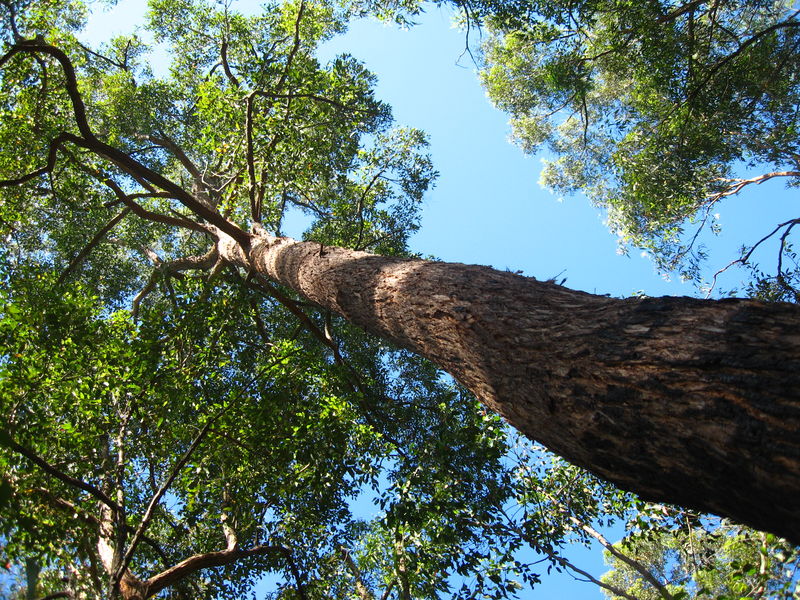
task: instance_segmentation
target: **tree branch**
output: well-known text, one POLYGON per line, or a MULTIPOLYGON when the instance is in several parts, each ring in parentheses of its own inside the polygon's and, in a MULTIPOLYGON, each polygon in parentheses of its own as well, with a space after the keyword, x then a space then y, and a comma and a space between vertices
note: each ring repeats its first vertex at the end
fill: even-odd
POLYGON ((696 85, 687 95, 685 100, 680 104, 690 104, 700 92, 705 85, 711 81, 718 71, 745 51, 750 46, 754 44, 767 35, 782 28, 791 27, 800 27, 800 21, 791 21, 800 13, 800 9, 785 20, 774 24, 755 34, 740 44, 737 49, 724 57, 712 66, 705 75, 701 82, 696 85))
MULTIPOLYGON (((100 520, 95 516, 85 511, 77 505, 61 497, 54 494, 45 488, 37 487, 33 487, 30 491, 45 497, 53 507, 75 515, 89 524, 98 527, 101 525, 100 520)), ((169 558, 156 541, 148 536, 143 536, 142 541, 152 548, 155 551, 165 564, 169 564, 169 558)), ((128 532, 133 533, 135 529, 126 523, 125 527, 128 532)))
MULTIPOLYGON (((615 595, 632 600, 639 600, 620 588, 599 580, 584 570, 578 567, 568 560, 555 552, 535 542, 528 533, 517 525, 516 521, 509 516, 505 510, 501 508, 501 512, 505 518, 509 526, 514 531, 534 549, 546 555, 549 559, 570 570, 584 577, 590 582, 598 586, 611 592, 615 595)), ((560 509, 567 510, 559 505, 560 509)))
POLYGON ((349 549, 344 546, 340 546, 339 548, 343 561, 355 579, 356 588, 358 595, 361 600, 374 600, 374 596, 366 585, 359 569, 352 557, 349 549))
POLYGON ((171 152, 192 177, 196 179, 202 179, 202 174, 199 169, 188 157, 180 146, 162 132, 159 136, 149 135, 142 136, 143 138, 171 152))
POLYGON ((376 112, 370 110, 357 108, 317 94, 309 93, 275 93, 259 90, 252 92, 252 95, 274 99, 284 99, 291 100, 300 98, 304 98, 331 105, 346 111, 374 114, 376 112))
POLYGON ((656 19, 656 23, 663 24, 671 22, 686 13, 693 11, 708 1, 706 0, 693 0, 686 4, 678 7, 665 15, 656 19))
POLYGON ((47 462, 32 451, 16 442, 9 436, 4 435, 0 444, 5 445, 26 458, 41 468, 43 471, 57 479, 73 487, 83 490, 91 495, 114 511, 118 512, 122 510, 114 501, 101 491, 95 487, 79 479, 69 476, 47 462))
POLYGON ((23 184, 40 176, 51 172, 55 166, 58 151, 64 141, 71 141, 72 135, 67 133, 61 133, 52 140, 49 145, 47 164, 39 169, 16 178, 4 180, 0 180, 0 188, 5 187, 9 187, 23 184))
POLYGON ((60 275, 57 281, 57 285, 62 285, 70 273, 76 269, 90 253, 102 240, 125 216, 131 212, 131 207, 126 207, 109 221, 104 227, 100 229, 79 253, 69 264, 60 275))
POLYGON ((233 73, 230 67, 227 52, 228 47, 228 43, 227 39, 223 39, 220 52, 223 69, 226 76, 236 89, 240 88, 240 84, 238 80, 233 73))
MULTIPOLYGON (((204 553, 191 556, 172 567, 161 572, 148 579, 144 584, 147 591, 147 597, 152 596, 192 574, 203 569, 224 566, 239 560, 255 556, 260 556, 272 552, 276 552, 291 557, 291 550, 285 546, 275 545, 260 545, 245 549, 229 549, 222 551, 204 553)), ((298 592, 301 598, 305 598, 305 593, 299 591, 303 589, 298 578, 297 582, 298 592)))
POLYGON ((244 247, 249 247, 250 235, 223 217, 219 213, 200 202, 181 187, 159 173, 147 167, 126 153, 100 140, 94 133, 89 124, 85 105, 79 90, 74 66, 69 57, 61 50, 38 39, 23 40, 13 46, 10 51, 0 58, 0 68, 14 56, 21 53, 39 53, 48 55, 56 59, 62 67, 66 80, 65 88, 70 98, 76 123, 82 137, 65 134, 74 143, 111 161, 128 174, 141 177, 170 194, 199 217, 206 220, 231 237, 244 247))
POLYGON ((673 597, 662 583, 658 581, 644 565, 623 553, 606 539, 602 534, 588 524, 576 517, 565 505, 560 502, 553 496, 545 492, 546 497, 551 501, 558 511, 567 516, 570 521, 597 541, 616 558, 629 566, 637 572, 666 600, 674 600, 673 597))
POLYGON ((773 236, 784 227, 793 227, 800 222, 800 219, 792 219, 792 220, 781 223, 775 227, 772 231, 763 237, 751 247, 745 255, 732 261, 715 273, 713 277, 712 282, 706 294, 707 299, 711 294, 716 285, 718 277, 733 266, 737 264, 746 264, 756 249, 773 236))
POLYGON ((248 193, 250 202, 252 222, 261 223, 261 207, 256 201, 256 181, 254 151, 253 134, 253 114, 255 97, 253 93, 249 93, 246 99, 245 131, 246 137, 246 160, 249 184, 248 189, 248 193))
POLYGON ((169 192, 151 193, 126 194, 118 184, 106 174, 99 171, 93 171, 89 170, 89 173, 114 192, 120 202, 124 204, 133 211, 136 215, 143 219, 176 227, 185 228, 208 234, 210 230, 201 224, 186 218, 180 218, 150 211, 134 201, 137 198, 174 198, 169 192))
POLYGON ((221 411, 216 415, 210 418, 197 435, 181 458, 173 467, 170 474, 151 499, 147 507, 140 523, 135 532, 116 572, 112 576, 112 582, 113 588, 119 582, 129 565, 134 553, 152 518, 156 507, 179 473, 191 457, 208 432, 212 424, 225 412, 221 411))

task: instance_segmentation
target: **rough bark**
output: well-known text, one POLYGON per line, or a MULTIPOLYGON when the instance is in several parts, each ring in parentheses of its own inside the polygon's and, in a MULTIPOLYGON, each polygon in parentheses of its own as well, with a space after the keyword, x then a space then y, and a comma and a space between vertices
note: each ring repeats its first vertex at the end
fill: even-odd
POLYGON ((717 514, 800 541, 800 306, 739 299, 708 301, 679 297, 615 299, 581 292, 486 267, 386 257, 263 235, 254 236, 248 249, 221 234, 220 253, 224 259, 267 276, 372 333, 433 360, 521 432, 569 460, 649 500, 673 503, 717 514))

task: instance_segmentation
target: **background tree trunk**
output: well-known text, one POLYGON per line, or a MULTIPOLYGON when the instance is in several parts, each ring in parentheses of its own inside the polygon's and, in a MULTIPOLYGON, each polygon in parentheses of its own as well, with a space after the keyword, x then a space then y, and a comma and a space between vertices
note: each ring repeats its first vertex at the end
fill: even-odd
POLYGON ((739 299, 708 301, 680 297, 615 299, 578 292, 554 284, 478 266, 385 257, 260 234, 246 251, 229 239, 220 244, 221 255, 232 262, 255 270, 369 331, 432 360, 525 435, 540 442, 554 452, 645 499, 676 504, 726 516, 800 543, 800 306, 739 299))

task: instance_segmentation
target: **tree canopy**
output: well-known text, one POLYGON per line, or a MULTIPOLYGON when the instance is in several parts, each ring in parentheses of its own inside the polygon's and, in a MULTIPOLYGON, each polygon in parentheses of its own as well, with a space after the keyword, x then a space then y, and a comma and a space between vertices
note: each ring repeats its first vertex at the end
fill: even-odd
MULTIPOLYGON (((653 573, 666 549, 682 542, 679 531, 727 533, 689 510, 647 505, 517 437, 458 383, 408 349, 370 335, 296 289, 271 280, 242 254, 268 235, 280 237, 288 210, 301 210, 312 220, 305 237, 316 256, 335 255, 334 246, 400 259, 413 258, 406 241, 419 222, 420 201, 436 177, 423 132, 394 125, 389 107, 373 95, 374 77, 356 58, 344 54, 323 65, 314 55, 319 43, 344 29, 353 7, 304 0, 266 6, 257 16, 240 15, 227 4, 184 0, 151 0, 147 27, 170 52, 169 73, 154 75, 144 39, 130 34, 93 47, 80 37, 88 9, 81 1, 4 0, 0 76, 0 281, 0 555, 12 564, 28 564, 28 587, 50 597, 220 598, 244 596, 267 572, 278 576, 274 598, 504 598, 539 580, 544 569, 562 569, 589 578, 612 594, 630 598, 644 581, 664 597, 679 597, 673 582, 653 573), (596 539, 625 564, 605 581, 587 574, 563 555, 566 544, 596 539), (622 549, 607 542, 594 526, 625 520, 638 537, 622 549), (650 565, 631 557, 648 543, 650 565), (374 515, 358 507, 375 502, 374 515)), ((725 525, 746 541, 746 560, 718 568, 736 583, 791 596, 798 556, 789 542, 725 525), (758 551, 764 557, 755 575, 748 572, 758 551)))
MULTIPOLYGON (((560 194, 580 192, 607 211, 608 224, 624 246, 645 248, 664 272, 676 272, 710 290, 716 281, 700 269, 708 254, 699 235, 704 229, 719 233, 717 205, 738 192, 753 194, 755 185, 777 177, 796 187, 798 175, 797 121, 798 13, 794 3, 779 1, 613 1, 467 3, 474 20, 486 19, 490 33, 484 47, 483 82, 494 103, 510 114, 514 139, 527 153, 546 147, 551 153, 540 180, 560 194)), ((790 220, 741 240, 742 252, 730 260, 751 270, 747 292, 769 299, 795 301, 798 270, 791 234, 798 221, 790 220), (768 260, 758 249, 771 243, 768 260)))

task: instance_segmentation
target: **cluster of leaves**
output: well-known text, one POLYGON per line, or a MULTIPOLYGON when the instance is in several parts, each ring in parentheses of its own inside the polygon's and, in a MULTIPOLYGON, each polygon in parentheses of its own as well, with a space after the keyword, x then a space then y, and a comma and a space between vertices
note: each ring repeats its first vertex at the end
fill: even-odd
MULTIPOLYGON (((696 234, 706 226, 716 232, 715 205, 749 185, 779 176, 795 186, 799 176, 797 110, 800 93, 796 77, 800 29, 795 4, 769 0, 631 2, 627 0, 560 2, 480 3, 472 11, 487 22, 491 33, 484 47, 483 81, 492 100, 511 115, 514 139, 528 153, 546 147, 553 157, 546 162, 541 181, 561 195, 581 192, 607 211, 609 228, 619 236, 623 247, 635 246, 647 249, 664 272, 679 271, 683 278, 701 282, 700 265, 707 255, 696 234)), ((776 228, 778 266, 757 278, 755 286, 778 285, 793 300, 796 266, 788 252, 789 234, 796 223, 792 220, 776 228)), ((743 240, 745 246, 737 262, 751 264, 753 240, 743 240)))
MULTIPOLYGON (((726 600, 763 597, 787 600, 798 597, 797 574, 800 564, 800 553, 784 541, 770 534, 754 532, 714 518, 703 518, 665 507, 650 507, 648 517, 640 516, 635 530, 615 545, 614 549, 648 567, 647 572, 662 587, 655 587, 645 576, 606 550, 606 560, 612 568, 601 580, 608 585, 626 590, 630 595, 642 600, 659 600, 667 594, 674 599, 703 598, 726 600)), ((604 589, 607 596, 616 599, 620 597, 604 589)))

